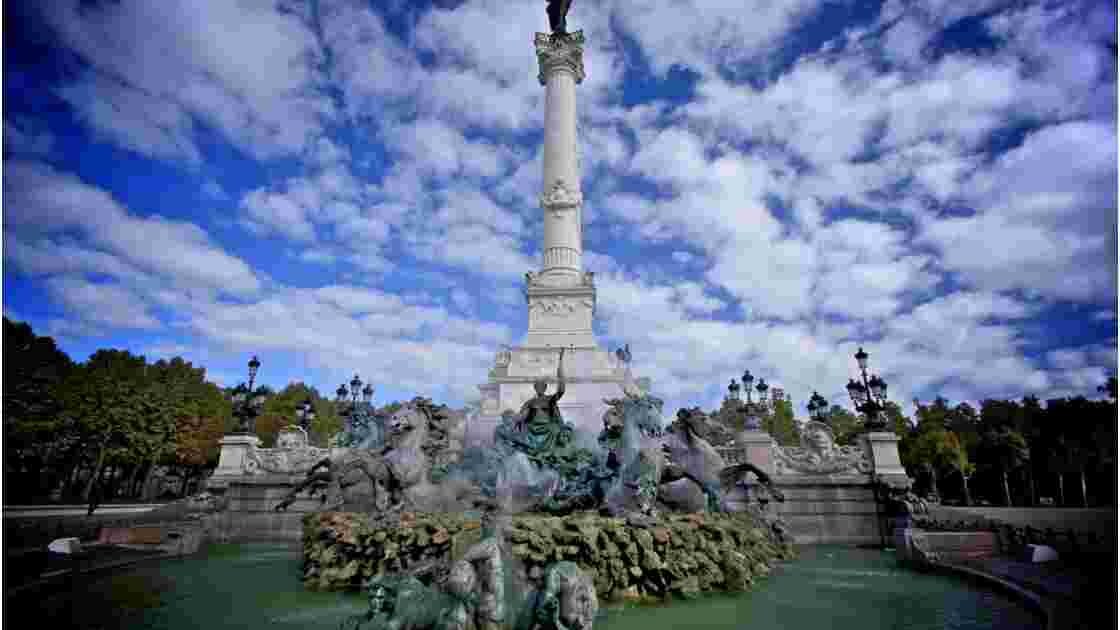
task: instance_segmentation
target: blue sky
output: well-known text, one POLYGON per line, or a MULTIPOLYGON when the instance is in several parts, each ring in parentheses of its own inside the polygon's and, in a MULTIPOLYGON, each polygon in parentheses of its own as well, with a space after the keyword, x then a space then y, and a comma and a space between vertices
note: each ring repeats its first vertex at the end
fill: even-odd
MULTIPOLYGON (((580 144, 585 200, 585 265, 598 275, 597 334, 607 348, 630 342, 637 372, 649 376, 668 406, 717 406, 729 378, 747 369, 790 392, 800 413, 813 388, 842 405, 859 344, 907 410, 911 399, 1089 395, 1117 368, 1117 15, 1114 3, 967 1, 742 2, 578 1, 569 14, 569 28, 585 30, 587 78, 579 88, 580 144)), ((277 387, 299 379, 329 393, 356 372, 375 385, 379 403, 420 394, 457 406, 473 400, 502 344, 517 345, 526 330, 523 272, 539 267, 542 89, 538 83, 532 33, 548 29, 543 0, 464 2, 114 2, 5 2, 3 169, 3 313, 54 337, 76 361, 103 347, 126 348, 154 359, 179 355, 206 367, 212 380, 229 386, 244 378, 247 358, 261 356, 260 381, 277 387)))

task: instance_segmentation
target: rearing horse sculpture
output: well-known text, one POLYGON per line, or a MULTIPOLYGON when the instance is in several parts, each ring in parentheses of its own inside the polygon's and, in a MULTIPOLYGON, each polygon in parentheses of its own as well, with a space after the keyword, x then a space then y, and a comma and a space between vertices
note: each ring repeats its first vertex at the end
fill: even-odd
POLYGON ((663 402, 638 388, 627 370, 623 391, 626 398, 604 400, 610 407, 604 416, 605 427, 600 436, 600 443, 610 451, 621 464, 620 479, 606 496, 607 510, 612 513, 633 512, 653 514, 655 501, 667 484, 686 479, 698 486, 704 495, 706 510, 714 512, 729 511, 723 499, 724 489, 733 485, 748 473, 754 473, 761 484, 779 501, 784 499, 766 473, 749 463, 727 466, 725 460, 706 439, 706 416, 698 409, 680 409, 675 422, 666 430, 662 429, 661 413, 663 402))
POLYGON ((300 492, 312 486, 326 486, 325 510, 339 509, 347 502, 343 490, 366 480, 372 485, 372 509, 380 511, 404 508, 420 511, 440 511, 451 509, 467 495, 477 495, 477 488, 465 480, 449 479, 435 483, 431 477, 436 459, 443 459, 442 448, 446 446, 445 425, 447 419, 441 407, 433 405, 427 399, 415 398, 390 415, 386 423, 386 445, 380 449, 345 449, 339 455, 323 459, 314 466, 303 481, 291 490, 275 508, 279 511, 287 508, 300 492))
POLYGON ((663 401, 639 389, 627 369, 623 390, 625 398, 604 400, 610 407, 604 417, 606 426, 599 441, 612 450, 620 464, 619 479, 606 495, 606 509, 611 513, 638 512, 645 515, 653 515, 659 486, 685 478, 698 485, 705 495, 707 508, 712 511, 722 511, 719 473, 722 468, 722 459, 714 449, 695 432, 688 429, 667 434, 662 427, 661 413, 663 401))

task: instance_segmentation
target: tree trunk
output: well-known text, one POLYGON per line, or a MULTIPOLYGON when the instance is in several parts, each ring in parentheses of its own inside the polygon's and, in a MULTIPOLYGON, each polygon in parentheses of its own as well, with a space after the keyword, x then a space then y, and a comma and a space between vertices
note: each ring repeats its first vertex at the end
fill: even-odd
POLYGON ((119 480, 119 467, 115 465, 110 465, 106 467, 106 473, 108 477, 104 499, 108 501, 116 497, 119 480))
POLYGON ((98 477, 102 469, 107 451, 107 440, 105 440, 100 447, 97 462, 83 491, 82 496, 83 502, 88 503, 90 499, 90 495, 94 484, 98 477))
POLYGON ((136 497, 136 481, 143 463, 138 461, 131 468, 128 481, 126 485, 126 491, 130 500, 136 497))
POLYGON ((1057 474, 1058 482, 1059 504, 1058 502, 1059 507, 1065 506, 1064 483, 1064 477, 1063 473, 1059 472, 1057 474))
POLYGON ((141 488, 142 499, 147 502, 152 500, 151 493, 151 479, 155 471, 156 465, 156 457, 152 456, 149 460, 148 468, 145 474, 143 484, 141 488))
POLYGON ((1033 470, 1032 468, 1028 467, 1027 470, 1029 494, 1029 504, 1032 508, 1037 505, 1037 496, 1033 470))
POLYGON ((182 481, 179 493, 179 498, 182 498, 186 496, 190 480, 193 474, 193 470, 189 467, 184 466, 182 472, 182 481))
POLYGON ((1082 502, 1083 507, 1088 508, 1089 506, 1087 496, 1086 478, 1084 466, 1079 471, 1082 502))
POLYGON ((1001 471, 1002 488, 1003 492, 1003 498, 1005 506, 1011 507, 1012 505, 1010 493, 1008 480, 1008 476, 1006 470, 1001 471))

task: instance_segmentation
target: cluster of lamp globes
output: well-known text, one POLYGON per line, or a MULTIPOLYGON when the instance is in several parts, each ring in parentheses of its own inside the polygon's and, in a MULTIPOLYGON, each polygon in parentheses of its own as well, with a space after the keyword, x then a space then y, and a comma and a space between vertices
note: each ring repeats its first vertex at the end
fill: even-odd
MULTIPOLYGON (((868 376, 867 367, 868 355, 861 346, 855 356, 860 370, 862 382, 851 378, 846 388, 857 411, 865 415, 865 427, 869 430, 882 430, 886 424, 881 412, 885 409, 887 386, 886 382, 875 374, 868 376)), ((742 377, 742 387, 736 379, 732 379, 728 387, 730 400, 740 400, 740 389, 745 389, 747 398, 743 407, 748 413, 748 423, 752 417, 751 384, 755 379, 748 369, 742 377)), ((815 390, 806 406, 813 420, 825 423, 825 415, 829 405, 828 401, 815 390)), ((767 404, 767 392, 769 388, 764 379, 759 378, 758 383, 754 388, 758 395, 758 407, 765 408, 767 404)))
MULTIPOLYGON (((242 383, 233 389, 231 398, 234 404, 234 414, 239 422, 233 434, 252 434, 254 430, 254 419, 260 412, 266 399, 264 392, 253 388, 254 381, 262 362, 254 355, 248 363, 249 375, 248 384, 242 383)), ((349 384, 349 390, 344 383, 336 392, 339 402, 346 402, 348 395, 354 404, 358 403, 361 396, 361 402, 368 404, 371 400, 374 392, 373 386, 369 383, 362 389, 362 382, 356 374, 349 384)), ((316 416, 311 398, 307 398, 296 408, 296 414, 299 419, 299 425, 306 433, 316 416)))

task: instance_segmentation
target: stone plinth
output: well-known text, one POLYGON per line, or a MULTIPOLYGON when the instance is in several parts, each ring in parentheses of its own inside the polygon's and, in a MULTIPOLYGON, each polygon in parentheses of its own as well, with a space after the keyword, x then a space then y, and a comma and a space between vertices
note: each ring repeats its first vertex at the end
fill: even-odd
POLYGON ((250 457, 250 452, 259 447, 261 440, 256 435, 238 434, 231 434, 222 438, 219 443, 221 448, 218 465, 214 472, 207 482, 207 489, 213 491, 221 491, 227 489, 229 480, 243 477, 247 461, 250 457))
MULTIPOLYGON (((522 346, 499 352, 494 368, 490 370, 488 382, 480 386, 482 400, 479 414, 470 420, 466 438, 468 444, 492 444, 493 429, 500 423, 502 412, 507 410, 517 413, 525 402, 535 395, 532 383, 542 378, 549 383, 549 392, 555 392, 558 349, 550 347, 537 348, 522 346)), ((566 350, 564 361, 566 384, 565 393, 558 403, 563 418, 577 429, 577 439, 595 440, 602 428, 602 417, 607 408, 602 399, 620 397, 625 368, 612 354, 597 347, 577 348, 566 350)))
POLYGON ((752 464, 770 476, 774 474, 773 448, 777 445, 774 439, 766 432, 759 430, 748 430, 739 433, 735 438, 736 446, 740 449, 744 462, 752 464))
POLYGON ((889 483, 893 481, 906 481, 906 472, 901 463, 898 450, 898 443, 900 439, 896 434, 889 432, 871 432, 864 435, 871 456, 874 473, 881 476, 889 483))

